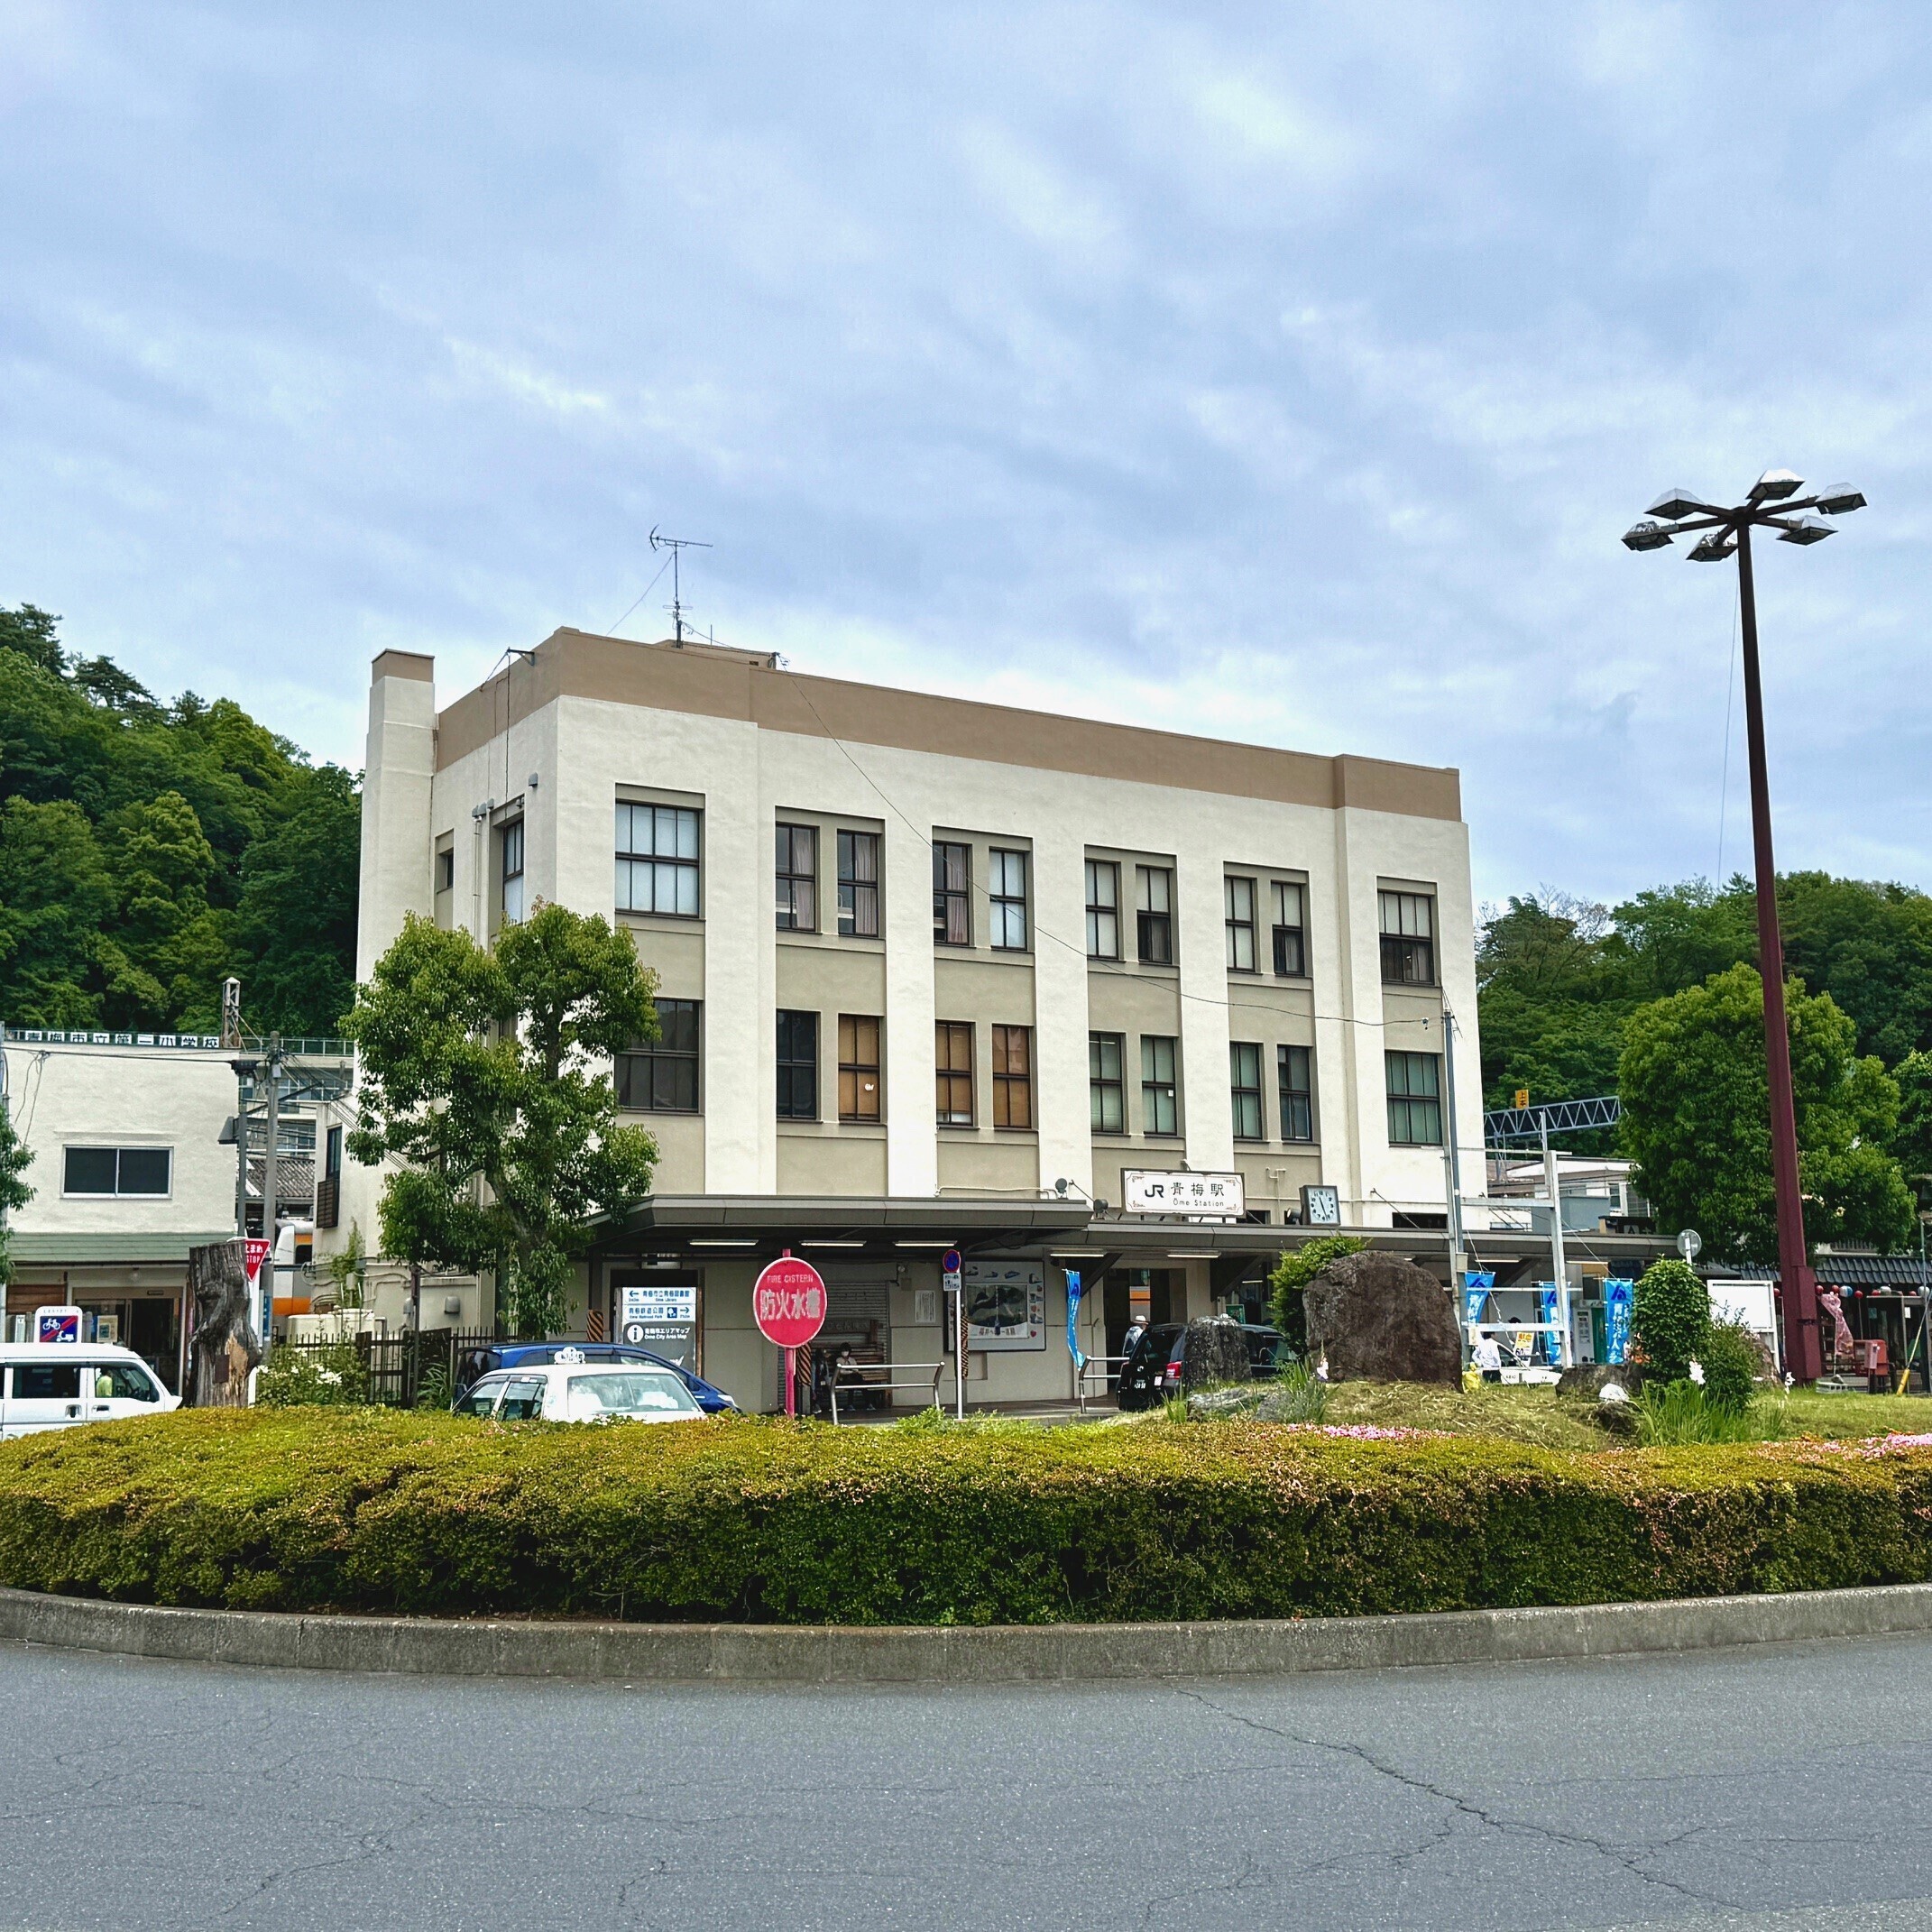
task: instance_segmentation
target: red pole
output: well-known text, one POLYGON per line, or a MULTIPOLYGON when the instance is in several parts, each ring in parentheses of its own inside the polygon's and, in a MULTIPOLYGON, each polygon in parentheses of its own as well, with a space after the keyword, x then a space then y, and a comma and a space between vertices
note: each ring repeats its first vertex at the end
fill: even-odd
POLYGON ((785 1413, 788 1418, 796 1416, 796 1348, 788 1345, 785 1349, 785 1413))
POLYGON ((1823 1368, 1816 1283, 1809 1267, 1805 1237, 1788 1027, 1783 994, 1784 973, 1771 835, 1749 522, 1738 529, 1742 633, 1753 840, 1760 971, 1762 986, 1771 1131, 1787 1362, 1795 1382, 1813 1383, 1823 1368))

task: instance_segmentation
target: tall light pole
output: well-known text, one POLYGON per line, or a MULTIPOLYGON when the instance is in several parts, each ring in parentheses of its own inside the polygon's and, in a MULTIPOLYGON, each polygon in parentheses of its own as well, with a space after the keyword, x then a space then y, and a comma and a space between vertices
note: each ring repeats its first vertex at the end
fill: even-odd
POLYGON ((1789 470, 1771 470, 1753 485, 1744 502, 1725 509, 1679 490, 1666 492, 1621 539, 1633 552, 1664 548, 1679 534, 1703 533, 1688 555, 1692 561, 1716 563, 1737 557, 1752 804, 1760 971, 1762 984, 1771 1146, 1788 1364, 1795 1380, 1810 1384, 1822 1369, 1816 1282, 1809 1267, 1804 1230, 1788 1032, 1784 1005, 1781 938, 1777 909, 1751 545, 1753 526, 1777 530, 1780 541, 1805 546, 1835 533, 1829 519, 1865 507, 1863 493, 1845 485, 1802 496, 1803 481, 1789 470))

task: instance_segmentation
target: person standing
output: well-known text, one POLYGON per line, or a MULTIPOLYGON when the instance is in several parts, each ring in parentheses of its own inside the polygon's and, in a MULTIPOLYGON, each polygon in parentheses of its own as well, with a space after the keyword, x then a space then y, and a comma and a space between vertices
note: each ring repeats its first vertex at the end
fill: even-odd
POLYGON ((1489 1384, 1500 1384, 1502 1379, 1502 1366, 1500 1348, 1494 1334, 1483 1333, 1477 1343, 1474 1354, 1474 1362, 1484 1382, 1489 1384))

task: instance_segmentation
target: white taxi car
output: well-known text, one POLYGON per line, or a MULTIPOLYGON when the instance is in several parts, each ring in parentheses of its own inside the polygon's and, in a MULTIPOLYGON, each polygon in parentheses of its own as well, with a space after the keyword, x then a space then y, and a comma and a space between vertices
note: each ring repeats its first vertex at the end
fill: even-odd
POLYGON ((165 1390, 146 1363, 131 1349, 113 1345, 53 1342, 0 1344, 0 1438, 12 1438, 91 1422, 165 1412, 179 1407, 179 1398, 165 1390))
POLYGON ((560 1349, 556 1361, 494 1371, 477 1380, 453 1406, 457 1415, 490 1417, 499 1421, 538 1420, 575 1422, 646 1421, 666 1423, 703 1418, 704 1412, 680 1377, 671 1368, 641 1364, 570 1361, 571 1350, 560 1349))

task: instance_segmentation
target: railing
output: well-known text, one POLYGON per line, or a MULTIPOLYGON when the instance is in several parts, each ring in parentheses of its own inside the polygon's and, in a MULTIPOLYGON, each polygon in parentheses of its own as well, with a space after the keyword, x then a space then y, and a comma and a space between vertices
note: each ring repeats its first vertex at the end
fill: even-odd
POLYGON ((861 1394, 889 1394, 899 1389, 927 1389, 931 1397, 931 1406, 939 1407, 939 1389, 942 1377, 952 1366, 949 1359, 932 1364, 895 1362, 875 1365, 849 1366, 842 1372, 835 1366, 829 1380, 832 1422, 836 1426, 840 1421, 840 1393, 842 1386, 849 1400, 861 1394), (893 1372, 901 1370, 923 1372, 932 1370, 930 1385, 920 1379, 906 1379, 893 1372))
POLYGON ((1087 1412, 1090 1376, 1098 1374, 1099 1385, 1097 1394, 1106 1395, 1111 1384, 1117 1385, 1118 1375, 1128 1357, 1125 1356, 1090 1356, 1076 1375, 1075 1394, 1080 1412, 1084 1415, 1087 1412))

